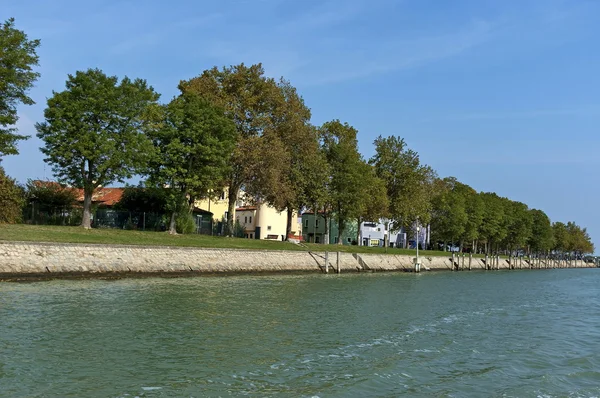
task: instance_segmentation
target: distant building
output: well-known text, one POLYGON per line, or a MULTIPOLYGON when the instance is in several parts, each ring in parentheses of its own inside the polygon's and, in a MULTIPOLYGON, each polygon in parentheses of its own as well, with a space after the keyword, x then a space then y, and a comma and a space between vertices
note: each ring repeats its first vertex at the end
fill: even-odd
MULTIPOLYGON (((389 247, 410 248, 416 248, 416 243, 414 236, 414 226, 413 231, 407 231, 404 227, 397 231, 393 231, 393 224, 388 222, 388 229, 383 219, 377 222, 362 222, 360 228, 360 244, 363 246, 380 247, 384 246, 386 237, 389 239, 389 247)), ((428 247, 430 236, 430 229, 428 225, 427 227, 420 227, 419 236, 418 240, 422 248, 428 247)))
MULTIPOLYGON (((254 239, 285 240, 287 225, 287 211, 279 212, 274 208, 266 204, 260 204, 256 205, 244 206, 236 208, 235 220, 244 228, 245 238, 254 239)), ((299 231, 292 230, 292 235, 296 235, 299 231)), ((295 229, 296 225, 292 222, 292 228, 295 229)), ((292 217, 293 220, 297 217, 292 217)))
MULTIPOLYGON (((328 219, 329 225, 329 240, 326 242, 326 220, 323 214, 319 214, 315 217, 314 213, 310 211, 302 213, 302 234, 304 241, 312 243, 338 244, 338 223, 332 218, 328 219)), ((357 244, 357 222, 353 221, 346 224, 341 236, 342 244, 346 245, 357 244)))
MULTIPOLYGON (((244 230, 244 237, 250 239, 285 240, 286 236, 287 222, 287 211, 279 212, 273 207, 263 203, 254 203, 247 197, 243 191, 240 191, 236 203, 234 218, 244 230)), ((217 198, 207 198, 195 201, 195 206, 214 214, 214 222, 216 226, 217 234, 222 234, 225 230, 225 224, 228 214, 228 190, 226 187, 217 198)), ((301 225, 297 221, 297 214, 294 212, 292 219, 292 230, 289 238, 298 241, 302 239, 301 225)))

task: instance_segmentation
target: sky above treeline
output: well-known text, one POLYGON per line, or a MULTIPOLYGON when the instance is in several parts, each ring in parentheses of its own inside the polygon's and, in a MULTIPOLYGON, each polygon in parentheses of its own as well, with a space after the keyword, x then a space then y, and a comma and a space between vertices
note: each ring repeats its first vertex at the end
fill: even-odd
POLYGON ((314 125, 336 118, 349 123, 359 130, 359 146, 366 159, 373 155, 373 140, 379 135, 398 135, 443 177, 452 176, 480 191, 491 191, 545 211, 553 221, 574 221, 588 229, 596 245, 600 247, 600 218, 596 198, 600 196, 599 171, 600 127, 600 0, 458 0, 450 2, 435 0, 303 0, 137 1, 1 1, 0 19, 16 18, 16 27, 42 42, 39 49, 41 77, 30 93, 37 105, 20 108, 19 132, 33 136, 19 145, 21 155, 6 157, 2 163, 8 174, 23 182, 30 179, 52 179, 50 167, 44 164, 34 124, 43 120, 43 110, 53 90, 62 91, 68 73, 96 67, 111 75, 145 78, 162 96, 160 101, 167 102, 176 94, 179 80, 192 78, 211 66, 262 63, 268 76, 290 79, 312 110, 314 125))

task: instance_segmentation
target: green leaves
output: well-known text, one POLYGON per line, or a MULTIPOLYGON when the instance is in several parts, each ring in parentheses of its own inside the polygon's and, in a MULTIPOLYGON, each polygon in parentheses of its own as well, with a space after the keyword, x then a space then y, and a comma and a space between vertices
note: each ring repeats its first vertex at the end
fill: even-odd
POLYGON ((555 243, 554 250, 558 252, 567 253, 577 253, 581 254, 586 253, 593 253, 595 249, 594 246, 586 229, 579 226, 573 222, 568 222, 566 225, 561 222, 555 222, 552 227, 554 236, 555 243))
POLYGON ((344 226, 349 220, 358 218, 361 214, 361 205, 365 198, 365 186, 362 178, 364 169, 362 157, 358 151, 357 130, 347 123, 342 123, 338 120, 324 123, 320 130, 322 137, 322 150, 328 165, 329 174, 327 185, 327 200, 326 211, 333 211, 339 225, 338 233, 342 236, 344 226))
POLYGON ((152 159, 149 170, 150 181, 153 185, 168 186, 178 192, 170 200, 170 207, 173 211, 180 203, 182 197, 199 198, 206 197, 211 190, 221 190, 230 171, 231 158, 236 139, 235 127, 232 121, 224 115, 223 111, 193 92, 183 92, 180 96, 172 100, 164 109, 162 127, 149 133, 156 150, 156 156, 152 159))
POLYGON ((152 119, 158 114, 152 109, 157 107, 158 94, 141 79, 130 80, 126 76, 119 84, 117 76, 107 76, 99 69, 90 69, 84 72, 79 71, 74 75, 70 75, 66 83, 66 90, 53 93, 44 112, 45 121, 36 125, 38 132, 37 136, 45 142, 41 150, 47 157, 45 161, 52 165, 53 172, 59 180, 84 189, 85 196, 83 225, 89 228, 89 209, 92 193, 95 188, 128 178, 145 168, 152 154, 153 147, 145 132, 156 127, 156 120, 152 119))
POLYGON ((466 230, 469 219, 467 211, 465 190, 461 189, 461 184, 453 178, 448 178, 437 181, 438 187, 438 191, 432 200, 432 218, 431 225, 437 239, 446 242, 452 242, 455 240, 462 240, 466 230))
POLYGON ((422 224, 426 224, 430 221, 431 213, 431 199, 433 195, 433 184, 436 174, 429 166, 421 164, 417 153, 407 148, 403 138, 392 136, 384 138, 380 136, 374 142, 376 153, 368 162, 375 168, 376 175, 385 182, 389 201, 389 214, 394 226, 398 227, 409 227, 418 220, 422 224))
POLYGON ((36 50, 40 43, 40 40, 29 40, 26 34, 14 27, 14 19, 12 18, 3 23, 0 28, 0 158, 5 155, 18 154, 16 142, 29 137, 16 134, 16 130, 13 126, 18 121, 17 108, 18 104, 33 105, 34 101, 26 94, 40 74, 34 71, 33 66, 38 66, 38 58, 36 50))
POLYGON ((6 223, 10 224, 20 222, 22 215, 22 207, 24 204, 24 192, 17 184, 15 180, 9 177, 5 174, 4 169, 0 166, 0 224, 6 223))
POLYGON ((91 189, 116 181, 123 181, 145 166, 152 149, 151 143, 145 134, 145 128, 151 123, 147 119, 149 108, 156 105, 159 95, 141 79, 131 80, 125 77, 119 84, 116 76, 107 76, 99 69, 91 69, 84 72, 79 71, 74 75, 69 75, 65 90, 61 92, 54 92, 44 113, 45 122, 36 124, 38 132, 37 136, 45 142, 41 150, 47 157, 46 161, 51 164, 54 172, 60 180, 82 188, 91 189))
POLYGON ((551 222, 548 216, 541 210, 531 209, 532 224, 531 235, 528 241, 529 245, 534 252, 546 252, 550 250, 554 247, 554 236, 551 222))

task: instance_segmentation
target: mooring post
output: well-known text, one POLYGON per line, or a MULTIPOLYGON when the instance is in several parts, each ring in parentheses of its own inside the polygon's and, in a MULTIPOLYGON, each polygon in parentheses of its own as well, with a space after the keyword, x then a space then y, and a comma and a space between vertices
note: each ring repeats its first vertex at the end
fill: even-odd
POLYGON ((500 269, 500 265, 499 256, 497 253, 496 258, 497 271, 498 270, 500 269))
POLYGON ((485 266, 486 270, 489 270, 490 268, 488 256, 487 252, 485 255, 485 266))
POLYGON ((465 254, 463 251, 462 256, 461 270, 464 270, 465 266, 465 254))
POLYGON ((328 273, 328 265, 329 261, 328 257, 329 257, 327 250, 325 253, 325 273, 328 273))
POLYGON ((335 254, 337 254, 337 261, 336 259, 337 267, 337 273, 339 274, 341 273, 340 262, 340 253, 339 251, 335 254))
POLYGON ((472 262, 472 253, 469 253, 469 259, 468 266, 469 270, 471 270, 472 262))
POLYGON ((455 254, 453 250, 452 255, 452 265, 451 270, 454 271, 455 269, 455 254))

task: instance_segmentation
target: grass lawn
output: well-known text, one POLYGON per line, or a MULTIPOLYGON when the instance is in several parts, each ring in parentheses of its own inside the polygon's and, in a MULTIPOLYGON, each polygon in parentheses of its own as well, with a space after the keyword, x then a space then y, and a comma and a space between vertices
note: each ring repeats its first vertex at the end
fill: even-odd
MULTIPOLYGON (((265 250, 283 250, 318 251, 368 253, 385 253, 386 248, 313 244, 305 244, 301 245, 285 242, 222 237, 192 234, 188 235, 170 235, 165 232, 149 232, 112 229, 99 229, 85 230, 79 227, 27 225, 21 224, 11 225, 1 224, 0 229, 0 241, 16 241, 107 244, 194 247, 265 250)), ((400 254, 415 255, 415 250, 390 248, 386 252, 393 254, 400 254)), ((439 251, 419 251, 421 256, 449 256, 452 254, 439 251)))

